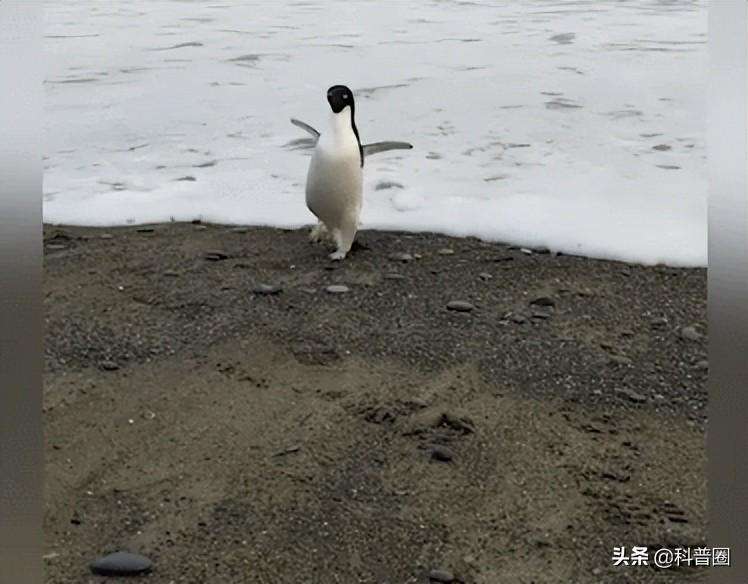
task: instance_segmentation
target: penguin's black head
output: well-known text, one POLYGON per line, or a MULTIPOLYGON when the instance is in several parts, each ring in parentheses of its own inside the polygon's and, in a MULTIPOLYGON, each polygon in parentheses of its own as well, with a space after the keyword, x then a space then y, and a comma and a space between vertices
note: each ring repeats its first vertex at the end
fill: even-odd
POLYGON ((350 106, 352 110, 354 106, 353 94, 350 89, 343 85, 336 85, 329 88, 327 92, 327 99, 333 112, 338 113, 342 111, 346 106, 350 106))

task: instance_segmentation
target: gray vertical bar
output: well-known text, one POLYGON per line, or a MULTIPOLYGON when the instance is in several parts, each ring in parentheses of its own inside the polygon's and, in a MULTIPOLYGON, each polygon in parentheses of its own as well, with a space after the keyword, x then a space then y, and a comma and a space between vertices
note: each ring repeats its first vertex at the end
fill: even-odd
POLYGON ((0 584, 42 583, 42 505, 41 494, 43 442, 41 420, 41 237, 41 201, 42 179, 41 127, 42 105, 41 3, 35 1, 5 0, 0 3, 0 584))
POLYGON ((710 81, 708 139, 711 180, 709 211, 709 315, 710 399, 707 438, 710 522, 709 527, 710 547, 731 547, 731 568, 713 567, 710 573, 710 582, 725 584, 745 584, 748 580, 748 407, 748 258, 748 202, 746 166, 748 162, 747 92, 746 61, 748 47, 746 43, 748 5, 745 0, 713 0, 710 4, 709 34, 710 62, 710 81))

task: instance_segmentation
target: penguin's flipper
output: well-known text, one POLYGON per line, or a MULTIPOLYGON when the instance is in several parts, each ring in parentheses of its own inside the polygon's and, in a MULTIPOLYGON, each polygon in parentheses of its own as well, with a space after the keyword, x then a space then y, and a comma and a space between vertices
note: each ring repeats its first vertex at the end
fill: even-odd
POLYGON ((414 147, 410 144, 405 142, 391 141, 385 141, 368 144, 362 146, 364 156, 367 156, 381 152, 399 149, 411 149, 414 147))
POLYGON ((290 119, 291 123, 304 130, 311 134, 315 139, 319 138, 320 134, 316 129, 302 121, 292 118, 290 119))

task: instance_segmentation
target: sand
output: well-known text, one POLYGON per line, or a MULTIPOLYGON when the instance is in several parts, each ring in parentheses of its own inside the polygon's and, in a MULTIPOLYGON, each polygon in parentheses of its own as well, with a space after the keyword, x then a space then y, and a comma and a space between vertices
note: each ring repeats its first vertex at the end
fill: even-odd
POLYGON ((305 232, 178 223, 104 229, 45 226, 45 282, 46 582, 104 582, 88 570, 88 562, 108 552, 130 549, 154 560, 150 582, 292 583, 427 583, 432 569, 450 572, 456 583, 663 582, 705 581, 706 573, 693 568, 612 567, 613 546, 696 546, 705 543, 706 270, 631 265, 522 250, 492 243, 428 234, 361 232, 355 251, 342 263, 329 262, 325 247, 308 243, 305 232), (344 286, 348 291, 328 292, 330 285, 344 286))

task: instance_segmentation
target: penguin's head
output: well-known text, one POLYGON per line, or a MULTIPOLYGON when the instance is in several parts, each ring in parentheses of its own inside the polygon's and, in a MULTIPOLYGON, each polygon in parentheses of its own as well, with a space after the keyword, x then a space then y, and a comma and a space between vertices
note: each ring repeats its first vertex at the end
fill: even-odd
POLYGON ((353 109, 354 105, 353 93, 349 88, 343 85, 336 85, 329 88, 327 92, 327 99, 333 112, 337 114, 341 112, 346 106, 350 106, 351 110, 353 109))

